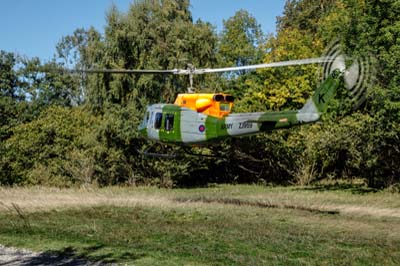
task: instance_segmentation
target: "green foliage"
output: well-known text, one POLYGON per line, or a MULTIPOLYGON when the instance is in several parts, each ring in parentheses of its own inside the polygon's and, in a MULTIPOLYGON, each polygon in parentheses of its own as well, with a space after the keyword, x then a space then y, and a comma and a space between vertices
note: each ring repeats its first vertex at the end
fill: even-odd
MULTIPOLYGON (((0 51, 0 184, 48 184, 53 185, 94 184, 103 185, 126 184, 153 184, 165 187, 203 185, 208 182, 293 183, 306 184, 323 179, 346 178, 362 178, 372 187, 393 187, 400 182, 400 174, 397 164, 400 159, 400 95, 400 72, 399 68, 400 48, 400 1, 342 0, 291 0, 286 2, 284 13, 277 21, 277 33, 265 39, 255 18, 245 10, 240 10, 232 17, 224 21, 223 31, 218 35, 212 25, 200 20, 193 23, 188 0, 133 1, 127 13, 120 12, 114 5, 108 11, 104 36, 93 28, 76 30, 71 35, 63 37, 57 46, 57 56, 52 62, 42 63, 38 58, 26 59, 4 51, 0 51), (371 79, 366 101, 357 112, 352 112, 347 101, 336 101, 323 118, 324 123, 240 139, 228 140, 218 145, 197 150, 207 154, 217 154, 221 159, 211 160, 188 157, 171 160, 144 158, 138 151, 150 148, 160 153, 174 153, 180 148, 159 145, 152 148, 151 143, 139 138, 136 129, 142 117, 144 108, 149 103, 173 101, 177 93, 185 91, 188 84, 186 76, 97 74, 91 75, 62 73, 62 67, 141 69, 164 69, 185 68, 188 63, 201 67, 238 65, 289 60, 321 56, 325 48, 335 39, 340 39, 347 53, 354 56, 375 55, 371 63, 376 71, 376 79, 371 79)), ((295 66, 278 69, 266 69, 235 74, 195 76, 195 85, 199 90, 210 91, 220 90, 231 93, 237 98, 235 112, 295 109, 300 108, 319 84, 317 66, 295 66)), ((340 96, 347 97, 341 89, 340 96)))
POLYGON ((21 62, 22 66, 19 71, 20 86, 23 90, 25 95, 29 100, 33 109, 40 111, 40 109, 52 105, 65 106, 67 107, 80 104, 82 100, 81 92, 79 88, 81 84, 78 78, 69 74, 60 74, 62 72, 59 64, 54 61, 42 64, 38 58, 31 59, 22 59, 21 62))
POLYGON ((136 152, 135 147, 139 145, 137 138, 136 128, 139 123, 138 111, 133 103, 125 107, 118 105, 109 105, 94 131, 90 135, 84 136, 84 142, 87 147, 89 154, 91 154, 95 163, 95 171, 94 175, 97 183, 101 185, 107 185, 129 183, 134 185, 136 181, 141 175, 140 160, 136 160, 133 156, 136 152))
MULTIPOLYGON (((285 5, 284 11, 282 17, 278 17, 277 22, 277 28, 278 32, 286 29, 295 28, 303 31, 316 32, 320 29, 321 25, 321 20, 323 20, 328 14, 337 12, 337 8, 341 6, 344 3, 342 1, 328 0, 288 0, 285 5)), ((332 30, 330 27, 328 31, 332 30)))
MULTIPOLYGON (((317 70, 315 66, 293 66, 293 67, 269 69, 260 70, 259 73, 263 82, 261 90, 257 90, 250 89, 247 96, 263 103, 269 109, 281 110, 284 109, 295 109, 300 108, 311 95, 317 86, 316 82, 317 80, 316 76, 317 70)), ((271 37, 266 44, 267 48, 270 52, 265 55, 264 62, 268 63, 272 62, 314 57, 319 56, 322 49, 322 45, 320 41, 303 31, 296 29, 288 29, 279 32, 276 38, 271 37)))
POLYGON ((13 130, 13 134, 5 143, 6 154, 9 161, 9 166, 11 171, 9 179, 0 180, 1 184, 16 184, 14 183, 27 184, 67 185, 73 183, 74 181, 64 168, 64 163, 69 153, 75 149, 83 147, 79 137, 92 129, 91 128, 96 119, 79 107, 74 109, 59 107, 50 107, 41 114, 39 118, 33 121, 16 126, 13 130))
POLYGON ((261 26, 257 23, 256 19, 244 10, 238 10, 234 16, 223 22, 224 27, 223 29, 219 46, 219 53, 223 61, 225 66, 241 66, 258 63, 262 56, 262 52, 261 48, 263 43, 263 34, 261 30, 261 26))
MULTIPOLYGON (((216 62, 215 54, 217 39, 210 24, 199 21, 193 24, 189 8, 189 1, 180 1, 167 0, 163 1, 135 1, 126 14, 120 13, 114 5, 107 13, 107 24, 104 38, 100 38, 93 30, 85 32, 81 30, 70 36, 65 37, 59 45, 59 50, 64 54, 68 54, 67 51, 79 51, 81 56, 74 56, 80 60, 76 65, 97 68, 148 69, 170 69, 186 67, 187 63, 211 68, 216 62)), ((94 110, 101 111, 104 105, 108 103, 125 105, 136 98, 133 96, 138 94, 153 102, 165 101, 172 102, 177 92, 185 91, 187 84, 186 78, 161 75, 142 75, 138 76, 103 74, 87 76, 86 83, 86 90, 89 104, 94 110)))
POLYGON ((0 50, 0 96, 5 97, 18 98, 23 96, 18 93, 18 79, 16 71, 14 70, 17 60, 14 54, 10 53, 0 50))

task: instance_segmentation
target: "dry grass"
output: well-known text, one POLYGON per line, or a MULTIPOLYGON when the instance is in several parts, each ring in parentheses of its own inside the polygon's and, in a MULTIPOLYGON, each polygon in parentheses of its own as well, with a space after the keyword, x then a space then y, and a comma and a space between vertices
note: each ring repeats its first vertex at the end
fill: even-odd
POLYGON ((18 206, 26 212, 33 212, 67 208, 102 206, 132 206, 141 205, 150 206, 154 205, 161 206, 171 204, 171 202, 166 196, 162 196, 161 193, 149 193, 144 190, 132 190, 124 188, 120 188, 100 189, 96 188, 92 189, 63 189, 40 187, 34 187, 32 188, 4 188, 0 189, 0 211, 8 210, 14 204, 18 206))
POLYGON ((317 191, 305 189, 281 188, 269 188, 250 186, 223 186, 218 188, 208 189, 178 190, 169 190, 153 188, 126 188, 118 187, 106 188, 62 189, 41 187, 21 188, 0 188, 0 211, 10 210, 14 205, 26 212, 32 212, 56 209, 98 206, 119 206, 123 207, 136 206, 178 207, 185 208, 201 207, 208 208, 221 208, 217 205, 237 205, 300 210, 362 216, 400 218, 400 195, 384 192, 365 194, 350 193, 345 191, 317 191))

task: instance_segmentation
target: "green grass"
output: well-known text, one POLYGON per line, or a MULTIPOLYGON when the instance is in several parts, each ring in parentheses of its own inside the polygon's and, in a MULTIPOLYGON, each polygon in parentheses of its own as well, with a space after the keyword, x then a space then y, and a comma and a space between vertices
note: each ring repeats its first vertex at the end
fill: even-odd
MULTIPOLYGON (((23 203, 20 211, 12 207, 0 212, 0 244, 21 247, 108 262, 118 262, 139 265, 397 265, 400 260, 400 218, 397 217, 400 195, 381 192, 357 191, 353 188, 349 189, 263 187, 251 186, 223 186, 209 189, 163 190, 152 188, 114 188, 98 190, 92 195, 127 196, 140 196, 144 201, 133 204, 95 204, 91 206, 53 207, 47 210, 23 208, 23 203), (146 198, 159 200, 160 204, 146 202, 146 198), (393 211, 379 212, 380 208, 393 211), (353 206, 366 208, 361 211, 353 206), (374 211, 368 212, 369 206, 374 211)), ((85 192, 74 191, 77 197, 85 192)), ((58 197, 65 192, 59 191, 58 197)), ((33 190, 34 194, 41 190, 33 190)))

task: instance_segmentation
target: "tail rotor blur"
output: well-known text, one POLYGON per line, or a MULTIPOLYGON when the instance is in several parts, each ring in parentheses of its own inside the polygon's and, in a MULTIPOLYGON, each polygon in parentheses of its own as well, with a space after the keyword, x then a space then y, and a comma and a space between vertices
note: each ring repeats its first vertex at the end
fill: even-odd
POLYGON ((371 56, 361 56, 356 58, 346 55, 343 51, 339 42, 337 40, 327 48, 324 57, 331 58, 331 60, 327 61, 322 64, 322 70, 319 76, 319 80, 325 80, 333 71, 338 70, 343 74, 344 85, 353 101, 353 107, 357 108, 365 101, 368 87, 372 84, 373 75, 374 77, 371 61, 372 60, 371 56))

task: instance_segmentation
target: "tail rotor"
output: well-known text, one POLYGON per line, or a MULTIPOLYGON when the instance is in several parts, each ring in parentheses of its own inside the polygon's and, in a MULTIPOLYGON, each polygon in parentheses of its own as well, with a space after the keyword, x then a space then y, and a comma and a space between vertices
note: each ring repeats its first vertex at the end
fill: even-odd
POLYGON ((320 81, 327 79, 335 70, 339 70, 343 74, 344 86, 348 91, 353 103, 353 107, 357 108, 365 101, 368 87, 372 84, 373 72, 371 64, 371 56, 362 56, 355 58, 349 56, 344 53, 338 40, 327 47, 324 57, 332 59, 322 64, 322 70, 319 76, 320 81))

